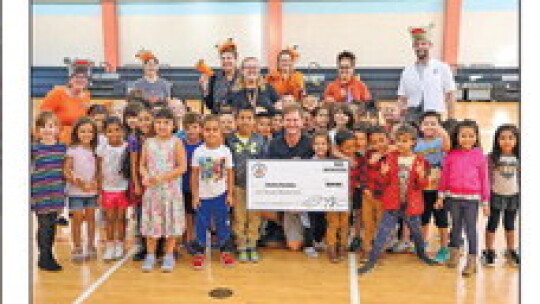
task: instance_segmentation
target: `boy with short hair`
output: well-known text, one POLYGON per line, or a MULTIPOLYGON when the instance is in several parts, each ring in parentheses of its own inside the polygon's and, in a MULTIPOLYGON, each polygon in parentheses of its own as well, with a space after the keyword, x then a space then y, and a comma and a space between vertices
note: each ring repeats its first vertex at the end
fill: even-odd
POLYGON ((242 108, 237 111, 236 118, 237 131, 226 138, 226 145, 230 148, 235 166, 235 185, 234 194, 235 202, 233 227, 236 238, 239 255, 239 262, 245 262, 250 261, 255 262, 259 262, 259 256, 256 249, 257 242, 259 238, 259 228, 261 221, 259 212, 255 211, 250 211, 246 209, 246 184, 247 180, 246 173, 247 160, 261 158, 265 150, 266 142, 262 135, 255 133, 255 110, 252 108, 242 108))
POLYGON ((234 205, 233 193, 234 189, 234 181, 233 162, 231 152, 223 143, 223 131, 220 124, 219 119, 216 115, 209 115, 203 121, 203 144, 194 150, 191 165, 192 169, 191 176, 191 190, 193 198, 193 206, 196 211, 195 221, 196 229, 196 242, 194 248, 196 252, 193 262, 194 269, 202 269, 204 265, 204 254, 206 243, 206 233, 214 224, 221 252, 221 260, 225 266, 234 266, 233 249, 229 224, 229 208, 234 205))
POLYGON ((219 121, 223 131, 224 138, 231 134, 232 134, 236 131, 236 127, 234 117, 234 115, 232 111, 223 111, 219 116, 219 121))

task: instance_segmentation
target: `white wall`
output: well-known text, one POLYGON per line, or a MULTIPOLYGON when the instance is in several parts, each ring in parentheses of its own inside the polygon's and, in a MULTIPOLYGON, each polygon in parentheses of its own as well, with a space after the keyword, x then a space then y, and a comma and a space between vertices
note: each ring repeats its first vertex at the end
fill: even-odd
POLYGON ((466 11, 462 13, 462 19, 460 35, 460 41, 459 62, 462 64, 491 64, 501 66, 518 66, 519 62, 519 46, 518 42, 519 32, 519 17, 517 11, 479 12, 468 12, 466 11))
POLYGON ((398 67, 410 64, 414 58, 414 54, 411 48, 411 41, 408 31, 408 25, 426 25, 432 22, 436 25, 433 31, 434 54, 437 58, 441 55, 442 23, 442 15, 438 13, 406 13, 402 14, 390 13, 382 14, 285 14, 283 21, 283 39, 284 45, 298 45, 300 54, 299 66, 305 66, 311 61, 318 62, 321 66, 332 67, 336 66, 335 59, 339 52, 346 49, 356 53, 358 66, 393 67, 398 67))
MULTIPOLYGON (((45 5, 44 11, 40 10, 34 10, 32 26, 32 66, 63 66, 63 57, 72 57, 93 59, 97 63, 104 61, 102 23, 99 9, 99 5, 85 5, 86 13, 70 15, 68 11, 62 11, 62 6, 58 7, 59 11, 56 13, 51 10, 56 10, 55 5, 45 5)), ((26 39, 23 34, 22 39, 26 39)))
POLYGON ((244 15, 188 15, 172 16, 168 15, 150 16, 129 15, 119 17, 119 39, 121 64, 134 64, 139 62, 134 56, 141 47, 152 50, 162 63, 178 66, 193 66, 199 59, 203 59, 213 66, 218 65, 219 61, 215 45, 230 37, 236 41, 239 49, 240 56, 254 56, 262 58, 263 42, 261 28, 261 14, 248 14, 244 15))

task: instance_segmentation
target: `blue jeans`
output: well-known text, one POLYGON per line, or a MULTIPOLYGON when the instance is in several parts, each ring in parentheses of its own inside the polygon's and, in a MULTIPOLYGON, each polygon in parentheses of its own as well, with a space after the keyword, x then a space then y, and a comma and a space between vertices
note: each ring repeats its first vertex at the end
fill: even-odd
POLYGON ((370 261, 376 261, 383 250, 393 229, 395 228, 400 218, 404 220, 403 221, 409 228, 413 242, 414 242, 418 256, 425 256, 425 247, 423 238, 421 232, 421 216, 407 216, 404 210, 400 210, 385 210, 377 231, 372 250, 369 257, 370 261))
POLYGON ((200 205, 196 210, 195 218, 196 238, 198 245, 203 248, 206 246, 206 233, 210 228, 212 223, 214 223, 218 240, 218 245, 221 247, 226 246, 231 237, 231 231, 229 223, 229 214, 228 210, 229 208, 226 202, 227 192, 217 197, 208 199, 201 199, 200 205))

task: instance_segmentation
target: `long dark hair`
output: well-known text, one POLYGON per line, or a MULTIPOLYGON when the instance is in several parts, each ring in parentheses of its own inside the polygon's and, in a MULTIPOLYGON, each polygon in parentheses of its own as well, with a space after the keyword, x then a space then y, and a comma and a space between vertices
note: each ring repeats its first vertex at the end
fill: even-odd
POLYGON ((316 131, 311 137, 311 145, 312 147, 314 143, 316 138, 319 137, 324 137, 327 142, 329 148, 326 154, 326 157, 330 157, 331 155, 331 150, 332 142, 328 132, 322 131, 316 131))
POLYGON ((462 128, 472 128, 476 134, 477 138, 476 142, 473 147, 477 148, 481 146, 480 135, 478 124, 474 120, 466 119, 462 121, 457 123, 455 127, 453 129, 450 137, 451 139, 451 149, 453 150, 462 148, 459 144, 459 133, 462 128))
POLYGON ((354 123, 354 117, 352 112, 348 106, 347 104, 343 103, 344 104, 339 104, 334 106, 331 112, 331 123, 332 127, 336 127, 336 123, 334 118, 337 113, 341 112, 346 115, 349 119, 346 125, 346 129, 351 129, 354 123))
POLYGON ((518 127, 513 124, 503 124, 497 128, 495 134, 494 134, 492 150, 489 156, 493 164, 497 164, 499 160, 502 153, 501 147, 498 142, 500 135, 505 131, 511 131, 516 138, 516 144, 513 149, 512 153, 518 160, 520 157, 520 133, 518 127))
POLYGON ((133 117, 137 117, 144 107, 142 103, 134 102, 130 102, 126 107, 124 110, 123 117, 123 124, 126 131, 127 129, 126 136, 126 137, 131 133, 135 131, 137 131, 130 128, 127 122, 128 118, 133 117))
POLYGON ((81 143, 80 139, 78 135, 78 131, 80 127, 86 124, 90 124, 91 125, 93 130, 94 136, 90 143, 91 148, 94 153, 98 143, 98 134, 97 127, 94 121, 90 118, 86 116, 85 116, 77 120, 73 127, 72 133, 71 136, 71 145, 74 146, 80 145, 81 143))

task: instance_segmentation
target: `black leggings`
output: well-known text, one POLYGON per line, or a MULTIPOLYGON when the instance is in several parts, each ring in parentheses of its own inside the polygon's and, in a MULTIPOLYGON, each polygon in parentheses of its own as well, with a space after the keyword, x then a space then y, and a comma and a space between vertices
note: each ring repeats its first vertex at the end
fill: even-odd
POLYGON ((434 206, 438 198, 438 190, 423 190, 424 207, 425 205, 424 211, 421 217, 422 223, 422 227, 430 223, 432 215, 435 219, 435 224, 437 228, 448 228, 449 226, 448 211, 444 207, 439 209, 435 209, 434 206))
POLYGON ((327 224, 326 217, 324 212, 319 212, 313 211, 315 212, 308 212, 308 216, 310 224, 310 227, 304 227, 304 247, 314 247, 314 241, 321 242, 324 238, 326 231, 327 224))

